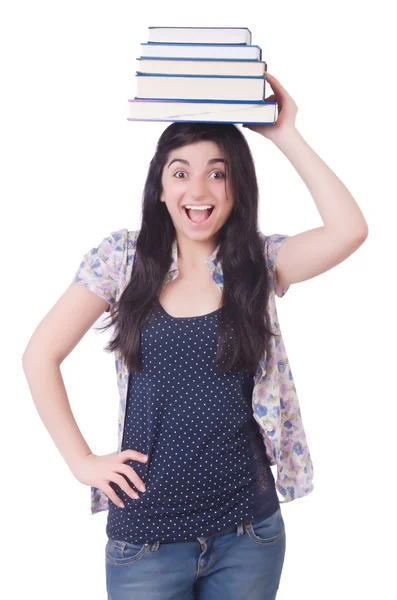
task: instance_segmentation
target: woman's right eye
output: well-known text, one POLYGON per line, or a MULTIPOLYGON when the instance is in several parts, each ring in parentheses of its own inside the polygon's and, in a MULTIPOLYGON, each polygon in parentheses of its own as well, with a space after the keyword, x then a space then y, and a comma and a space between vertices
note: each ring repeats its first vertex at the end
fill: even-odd
MULTIPOLYGON (((179 171, 175 173, 174 176, 174 177, 179 173, 185 173, 183 171, 179 171)), ((178 178, 180 177, 175 177, 178 178)))

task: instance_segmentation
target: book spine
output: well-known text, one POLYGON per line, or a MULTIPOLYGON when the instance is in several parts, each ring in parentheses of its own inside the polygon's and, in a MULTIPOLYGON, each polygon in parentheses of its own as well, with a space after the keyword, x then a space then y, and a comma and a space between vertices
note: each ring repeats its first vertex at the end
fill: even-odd
MULTIPOLYGON (((240 58, 242 59, 226 58, 196 58, 174 57, 155 57, 149 56, 145 57, 141 56, 136 58, 136 60, 154 60, 177 61, 185 61, 194 62, 211 61, 224 62, 222 61, 229 62, 241 62, 245 63, 247 62, 251 63, 253 59, 248 59, 240 58)), ((267 63, 264 61, 258 61, 256 62, 263 62, 264 65, 267 66, 267 63)))
POLYGON ((206 30, 210 29, 217 30, 245 30, 250 32, 251 33, 249 29, 245 27, 203 27, 183 26, 148 26, 148 29, 182 29, 186 30, 189 29, 206 30))
POLYGON ((162 102, 195 103, 200 104, 204 103, 213 104, 211 103, 220 104, 237 104, 242 105, 247 104, 254 105, 269 104, 263 100, 253 102, 252 100, 224 100, 202 99, 195 99, 173 98, 163 98, 139 97, 135 97, 132 99, 127 100, 130 102, 134 101, 157 102, 162 102))
MULTIPOLYGON (((201 62, 215 61, 218 62, 226 62, 249 63, 253 63, 252 59, 235 59, 231 58, 231 59, 220 58, 216 59, 210 58, 194 58, 172 57, 138 57, 135 59, 139 61, 146 60, 150 61, 151 60, 170 61, 201 62)), ((256 61, 257 62, 263 63, 263 67, 264 71, 267 71, 267 65, 266 61, 260 61, 256 61)))
POLYGON ((250 47, 261 48, 257 45, 247 44, 234 44, 222 43, 218 44, 210 43, 192 43, 170 42, 146 42, 141 44, 141 46, 151 46, 155 45, 164 46, 210 46, 219 47, 217 46, 231 47, 235 47, 239 48, 244 47, 250 47))
POLYGON ((184 77, 195 78, 199 78, 218 79, 216 78, 225 79, 223 78, 232 79, 266 79, 265 76, 257 76, 235 75, 216 75, 208 74, 210 75, 192 74, 176 74, 154 73, 148 73, 136 71, 136 75, 140 77, 177 77, 179 78, 184 77))
POLYGON ((151 30, 158 29, 163 30, 167 29, 168 30, 173 29, 182 30, 180 29, 187 30, 205 30, 205 31, 209 30, 234 31, 238 30, 247 32, 249 35, 249 45, 251 45, 252 39, 252 33, 250 29, 246 27, 188 27, 166 26, 149 26, 148 29, 151 30))

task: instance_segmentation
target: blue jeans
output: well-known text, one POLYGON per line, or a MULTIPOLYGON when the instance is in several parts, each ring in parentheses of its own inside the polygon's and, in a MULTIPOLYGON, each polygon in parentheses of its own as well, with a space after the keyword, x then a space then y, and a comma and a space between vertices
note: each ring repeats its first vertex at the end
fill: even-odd
POLYGON ((197 540, 167 543, 158 541, 144 544, 133 544, 120 540, 108 539, 106 546, 106 582, 109 600, 274 600, 279 586, 286 548, 286 539, 284 523, 280 508, 268 518, 256 520, 228 528, 206 537, 198 537, 197 540))

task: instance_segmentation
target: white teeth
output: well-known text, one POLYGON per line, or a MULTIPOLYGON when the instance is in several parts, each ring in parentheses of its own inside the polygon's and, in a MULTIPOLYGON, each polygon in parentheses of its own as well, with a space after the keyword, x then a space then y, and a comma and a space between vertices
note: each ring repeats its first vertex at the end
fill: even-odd
POLYGON ((185 205, 184 208, 187 208, 193 210, 206 210, 214 207, 211 205, 201 206, 197 206, 185 205))

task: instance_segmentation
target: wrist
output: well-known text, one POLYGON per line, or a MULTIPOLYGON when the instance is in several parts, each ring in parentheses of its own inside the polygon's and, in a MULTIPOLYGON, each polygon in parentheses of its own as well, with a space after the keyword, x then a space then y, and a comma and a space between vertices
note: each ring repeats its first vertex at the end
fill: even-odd
POLYGON ((302 141, 303 137, 295 126, 285 127, 281 130, 274 133, 276 134, 272 136, 271 139, 276 146, 281 150, 286 147, 290 147, 291 143, 302 141))

